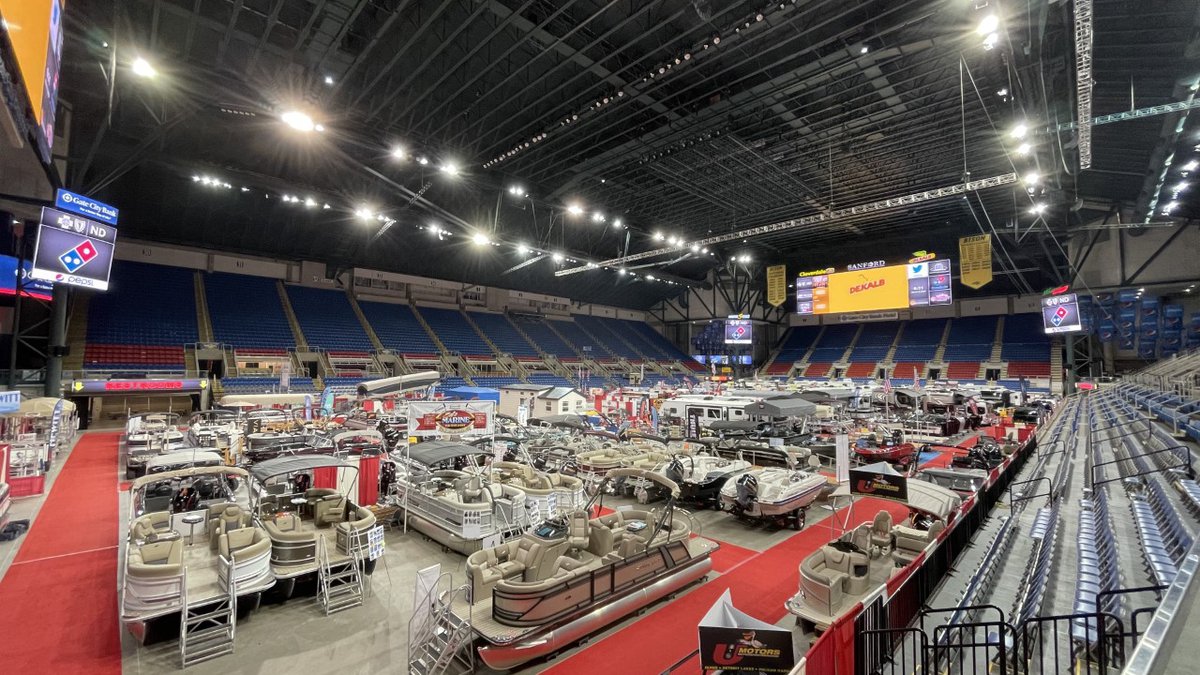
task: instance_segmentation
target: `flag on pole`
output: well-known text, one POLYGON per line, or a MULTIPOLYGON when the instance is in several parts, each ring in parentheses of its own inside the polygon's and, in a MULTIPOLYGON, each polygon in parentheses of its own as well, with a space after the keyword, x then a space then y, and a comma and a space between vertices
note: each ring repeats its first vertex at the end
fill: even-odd
POLYGON ((892 386, 890 378, 885 378, 882 389, 885 394, 890 394, 892 390, 892 386))
POLYGON ((913 389, 920 392, 921 388, 920 381, 914 369, 913 384, 913 389))

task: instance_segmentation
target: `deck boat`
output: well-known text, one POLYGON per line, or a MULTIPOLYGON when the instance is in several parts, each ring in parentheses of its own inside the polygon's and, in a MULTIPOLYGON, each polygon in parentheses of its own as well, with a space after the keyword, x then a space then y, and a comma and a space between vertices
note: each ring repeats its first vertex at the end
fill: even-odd
POLYGON ((372 573, 375 561, 368 559, 368 533, 376 524, 375 513, 356 503, 344 492, 357 481, 357 467, 327 455, 295 455, 266 460, 249 468, 252 513, 269 537, 271 567, 279 581, 278 592, 285 597, 292 595, 297 579, 318 575, 325 568, 352 565, 368 575, 372 573), (348 479, 342 472, 355 472, 348 479), (312 488, 319 481, 327 484, 312 488))
MULTIPOLYGON (((799 592, 784 604, 807 629, 825 630, 842 614, 917 558, 938 540, 938 536, 954 518, 963 499, 952 490, 927 482, 909 479, 905 503, 909 509, 909 517, 895 526, 890 511, 880 510, 872 521, 861 525, 818 549, 803 560, 799 568, 799 592)), ((898 475, 884 463, 870 468, 898 475)))
POLYGON ((405 524, 446 547, 465 554, 471 554, 485 547, 485 541, 501 542, 519 536, 529 528, 530 520, 527 508, 528 493, 515 485, 492 481, 490 475, 475 462, 476 456, 490 456, 489 450, 453 441, 426 441, 407 448, 402 457, 387 460, 395 469, 395 479, 386 498, 388 503, 401 509, 405 524))
POLYGON ((826 478, 820 474, 774 467, 769 467, 746 472, 725 483, 720 492, 720 504, 722 509, 743 520, 773 522, 780 527, 790 527, 797 530, 804 528, 806 508, 820 496, 827 484, 826 478))
POLYGON ((188 420, 188 441, 195 446, 211 448, 228 447, 232 445, 234 440, 241 432, 239 416, 233 410, 217 409, 195 412, 188 420))
POLYGON ((265 531, 253 521, 243 492, 239 499, 229 488, 231 478, 244 484, 247 473, 236 467, 195 467, 139 477, 131 487, 131 523, 127 536, 120 604, 122 621, 141 643, 153 642, 178 635, 183 608, 223 603, 238 596, 244 607, 256 604, 260 593, 276 583, 270 560, 271 546, 265 531))
POLYGON ((601 506, 605 489, 599 490, 585 508, 546 522, 533 531, 503 545, 477 551, 466 560, 470 596, 456 595, 450 608, 462 621, 469 621, 482 644, 477 651, 489 668, 509 669, 554 652, 699 579, 712 569, 711 555, 719 544, 694 534, 690 517, 675 508, 681 488, 665 477, 642 469, 618 468, 604 477, 603 482, 627 479, 642 479, 657 482, 670 496, 662 509, 618 511, 598 518, 588 518, 594 506, 601 506))

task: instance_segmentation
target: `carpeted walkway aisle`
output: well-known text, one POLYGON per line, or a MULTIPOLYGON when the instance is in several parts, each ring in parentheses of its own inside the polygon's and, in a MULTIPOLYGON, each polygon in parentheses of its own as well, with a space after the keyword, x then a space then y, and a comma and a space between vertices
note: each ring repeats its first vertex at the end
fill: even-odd
POLYGON ((4 652, 0 659, 5 671, 15 673, 88 673, 92 675, 121 675, 121 655, 117 602, 118 514, 117 471, 118 433, 89 433, 81 437, 61 471, 8 572, 0 582, 0 634, 4 652))
MULTIPOLYGON (((783 602, 798 590, 798 567, 802 559, 832 538, 831 527, 823 520, 759 554, 747 557, 718 577, 583 650, 555 664, 544 672, 550 675, 567 675, 573 673, 661 673, 697 647, 697 623, 726 588, 731 588, 734 605, 750 615, 768 622, 776 622, 786 614, 783 602)), ((898 520, 908 516, 908 507, 897 503, 868 498, 856 502, 851 513, 849 528, 872 520, 879 510, 886 509, 898 520)), ((844 508, 830 517, 845 518, 848 509, 844 508)))

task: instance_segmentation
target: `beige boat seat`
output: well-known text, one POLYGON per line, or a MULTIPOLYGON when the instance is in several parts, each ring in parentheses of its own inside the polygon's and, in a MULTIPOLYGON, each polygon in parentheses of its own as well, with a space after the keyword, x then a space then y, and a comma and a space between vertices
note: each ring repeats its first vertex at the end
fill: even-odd
POLYGON ((568 518, 568 545, 572 550, 576 550, 585 548, 589 545, 591 527, 588 515, 585 511, 574 511, 568 518))
POLYGON ((250 516, 239 505, 229 503, 210 506, 209 513, 208 530, 210 541, 210 548, 214 551, 218 549, 218 539, 222 533, 250 526, 250 516))
POLYGON ((319 527, 336 524, 345 520, 346 500, 343 495, 335 493, 321 497, 314 503, 314 522, 319 527))
POLYGON ((269 551, 271 547, 271 542, 261 529, 253 527, 243 527, 225 532, 220 535, 218 548, 220 555, 230 560, 246 559, 260 555, 269 551))
POLYGON ((130 556, 127 566, 128 573, 134 576, 145 577, 165 577, 176 576, 182 573, 182 563, 183 543, 179 538, 168 541, 151 541, 136 547, 130 552, 130 556))
POLYGON ((376 525, 375 513, 365 507, 357 506, 346 516, 346 520, 339 521, 335 525, 337 549, 344 554, 349 555, 351 538, 352 533, 357 533, 357 544, 364 553, 367 543, 365 531, 376 525))
POLYGON ((313 538, 313 533, 302 531, 300 518, 293 513, 286 512, 278 514, 273 518, 264 520, 263 524, 271 539, 295 542, 313 538))
POLYGON ((134 542, 143 542, 149 540, 152 535, 161 535, 171 531, 171 514, 167 512, 155 512, 146 514, 135 519, 131 527, 131 537, 134 542))
POLYGON ((586 569, 586 563, 568 556, 559 556, 556 560, 553 572, 553 576, 557 577, 573 575, 576 572, 586 569))
POLYGON ((903 526, 897 526, 892 530, 895 537, 895 549, 892 554, 897 563, 904 565, 910 563, 920 555, 929 541, 927 531, 919 530, 903 526))
POLYGON ((846 593, 860 593, 865 591, 867 575, 858 576, 853 573, 858 569, 866 568, 869 564, 867 556, 859 553, 841 551, 827 544, 801 562, 800 571, 802 588, 807 602, 820 611, 830 616, 835 616, 842 605, 846 593))
POLYGON ((479 477, 475 476, 468 479, 464 485, 458 490, 462 503, 480 503, 484 501, 482 483, 479 477))
POLYGON ((870 531, 870 542, 873 547, 876 547, 882 551, 886 551, 892 547, 892 538, 891 534, 892 526, 892 519, 891 514, 887 511, 881 510, 875 515, 870 531))

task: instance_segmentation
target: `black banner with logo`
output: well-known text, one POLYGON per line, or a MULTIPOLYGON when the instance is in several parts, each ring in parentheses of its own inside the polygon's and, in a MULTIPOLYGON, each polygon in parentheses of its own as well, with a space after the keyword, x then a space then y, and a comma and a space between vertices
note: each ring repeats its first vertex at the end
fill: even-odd
POLYGON ((861 495, 907 502, 907 478, 903 475, 883 473, 853 468, 849 471, 851 494, 861 495))
POLYGON ((696 439, 700 438, 701 422, 705 410, 697 408, 688 408, 686 412, 686 426, 685 435, 687 438, 696 439))
POLYGON ((789 673, 794 666, 794 660, 791 631, 783 629, 756 629, 703 626, 699 626, 700 657, 703 673, 721 672, 726 673, 789 673))

